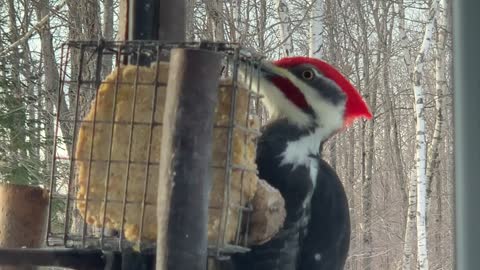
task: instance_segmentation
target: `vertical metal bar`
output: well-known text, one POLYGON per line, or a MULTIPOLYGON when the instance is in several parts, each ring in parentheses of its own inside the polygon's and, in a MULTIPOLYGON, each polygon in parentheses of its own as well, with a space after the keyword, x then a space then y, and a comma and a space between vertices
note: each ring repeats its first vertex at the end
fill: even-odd
POLYGON ((163 120, 163 135, 162 140, 157 209, 158 218, 157 257, 156 269, 183 270, 205 270, 207 258, 207 232, 209 197, 211 186, 211 170, 210 165, 212 153, 212 140, 215 115, 214 110, 217 104, 219 75, 221 67, 221 54, 210 51, 194 49, 173 49, 171 52, 169 76, 167 87, 167 95, 163 120))
MULTIPOLYGON (((56 173, 56 153, 58 136, 58 132, 60 123, 60 116, 61 96, 63 88, 61 83, 58 90, 57 109, 56 122, 54 136, 53 141, 53 145, 52 160, 50 190, 49 197, 49 201, 47 218, 47 238, 51 232, 51 214, 53 202, 53 195, 55 192, 56 187, 55 183, 56 173)), ((62 74, 62 70, 64 58, 61 59, 60 68, 61 66, 60 74, 62 74)), ((65 62, 65 64, 68 60, 68 46, 67 49, 67 56, 65 62)), ((63 55, 63 51, 65 47, 63 44, 62 48, 61 55, 63 55)), ((63 72, 67 72, 64 69, 63 72)), ((48 245, 48 238, 47 243, 48 245)))
MULTIPOLYGON (((133 136, 134 124, 136 104, 138 88, 138 72, 139 66, 137 66, 135 76, 134 83, 134 87, 132 111, 131 113, 132 115, 130 129, 128 150, 127 159, 127 169, 125 177, 125 181, 123 201, 122 217, 119 243, 120 249, 124 248, 122 246, 124 234, 125 219, 127 203, 128 186, 130 176, 131 158, 132 149, 133 143, 133 136)), ((137 52, 137 58, 141 55, 137 52)), ((139 53, 140 48, 136 49, 139 53)), ((117 79, 118 81, 118 76, 117 79)))
MULTIPOLYGON (((79 61, 80 65, 79 71, 77 75, 76 92, 76 99, 74 121, 73 136, 71 148, 70 164, 70 168, 69 173, 67 191, 67 199, 65 209, 64 245, 67 246, 68 235, 70 216, 70 195, 73 183, 74 173, 75 163, 74 165, 75 159, 75 148, 77 136, 78 113, 80 101, 80 92, 82 77, 82 64, 84 60, 85 47, 81 44, 80 51, 80 57, 79 61)), ((65 73, 64 75, 64 81, 65 79, 65 73)), ((76 47, 72 49, 77 49, 76 47)))
POLYGON ((236 108, 236 103, 238 87, 239 52, 237 48, 234 53, 233 67, 232 78, 232 83, 231 104, 229 116, 229 121, 227 129, 227 150, 226 148, 227 155, 225 163, 225 178, 226 186, 224 190, 224 198, 222 208, 223 206, 220 225, 220 235, 217 239, 216 252, 218 257, 220 254, 220 249, 226 244, 224 243, 226 232, 230 203, 231 179, 232 170, 233 142, 236 108))
POLYGON ((480 98, 480 78, 478 74, 480 59, 480 34, 478 27, 480 20, 478 13, 480 9, 480 1, 474 0, 460 0, 453 1, 454 37, 454 81, 455 85, 454 102, 455 109, 454 118, 455 141, 456 215, 456 265, 458 270, 465 270, 478 269, 480 264, 480 258, 478 251, 480 240, 480 214, 478 208, 480 204, 480 183, 479 179, 480 173, 480 122, 479 118, 480 112, 479 102, 480 98))
MULTIPOLYGON (((255 59, 255 66, 254 70, 256 73, 256 91, 255 104, 256 114, 259 118, 259 124, 261 127, 263 123, 262 116, 262 109, 260 101, 260 84, 261 72, 259 68, 260 64, 260 60, 259 59, 255 59)), ((246 225, 244 237, 243 246, 247 246, 248 244, 248 237, 249 233, 250 225, 251 214, 253 210, 252 204, 249 201, 248 206, 248 210, 247 219, 245 223, 246 225)), ((257 146, 258 142, 259 136, 258 133, 254 139, 254 145, 257 146)), ((255 130, 258 132, 259 130, 260 129, 255 130)))
POLYGON ((150 120, 149 128, 149 132, 147 156, 147 165, 145 175, 143 194, 142 202, 141 207, 141 212, 140 227, 139 231, 140 235, 140 246, 142 246, 143 234, 144 220, 146 205, 146 200, 148 187, 150 167, 150 162, 151 150, 153 142, 153 130, 154 126, 155 114, 157 106, 157 96, 159 89, 159 85, 158 81, 159 77, 159 64, 158 60, 160 59, 161 51, 158 47, 157 49, 157 55, 156 62, 157 62, 155 70, 156 74, 155 73, 155 78, 153 90, 154 90, 152 101, 152 112, 150 120))
MULTIPOLYGON (((85 204, 84 219, 82 229, 82 238, 81 236, 82 247, 85 247, 86 234, 87 230, 87 222, 86 224, 87 219, 90 185, 91 171, 93 155, 94 144, 96 121, 96 116, 98 99, 95 97, 93 118, 92 129, 92 136, 90 148, 90 153, 88 162, 89 162, 88 170, 88 174, 86 186, 85 204)), ((101 68, 102 70, 101 64, 99 65, 97 64, 102 62, 103 48, 104 44, 100 44, 95 52, 97 54, 95 76, 95 91, 98 91, 98 87, 100 86, 101 80, 101 68)), ((82 65, 82 63, 79 64, 82 65)))
MULTIPOLYGON (((253 67, 250 62, 248 65, 250 68, 250 82, 248 86, 244 85, 247 89, 240 89, 240 91, 247 91, 248 96, 247 97, 247 113, 245 117, 245 130, 241 131, 244 137, 244 147, 246 147, 248 152, 248 139, 251 134, 249 125, 249 121, 251 114, 250 108, 251 110, 251 105, 252 93, 251 93, 253 77, 253 67)), ((237 224, 235 244, 238 245, 240 238, 240 231, 243 217, 244 207, 244 200, 243 196, 244 182, 245 169, 243 168, 241 169, 240 190, 240 195, 239 216, 237 224)), ((247 164, 240 164, 245 166, 247 164)))
MULTIPOLYGON (((117 65, 116 79, 114 83, 114 87, 113 106, 111 118, 111 132, 107 165, 105 184, 105 189, 103 198, 104 202, 104 206, 102 219, 102 223, 100 239, 100 244, 103 250, 104 246, 104 242, 105 224, 107 210, 108 198, 109 192, 108 192, 110 180, 110 176, 112 159, 112 153, 114 141, 115 118, 117 106, 117 97, 119 85, 118 75, 120 74, 121 70, 120 65, 117 65)), ((118 57, 117 60, 118 62, 118 57)))
MULTIPOLYGON (((260 126, 261 126, 263 120, 262 119, 262 112, 260 100, 260 95, 261 97, 260 90, 260 69, 258 68, 256 68, 255 71, 257 73, 255 77, 256 79, 257 77, 256 86, 256 105, 257 115, 259 116, 260 126)), ((257 61, 256 64, 257 67, 260 65, 260 61, 258 60, 254 60, 257 61)))

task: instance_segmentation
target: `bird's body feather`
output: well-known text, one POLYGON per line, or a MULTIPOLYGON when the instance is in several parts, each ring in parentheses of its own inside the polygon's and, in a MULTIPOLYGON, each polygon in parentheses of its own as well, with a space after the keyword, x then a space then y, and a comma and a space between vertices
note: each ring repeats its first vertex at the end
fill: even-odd
POLYGON ((348 201, 342 184, 336 173, 328 163, 319 158, 319 165, 317 179, 317 183, 310 204, 310 219, 308 227, 308 235, 303 239, 299 265, 296 269, 301 270, 342 270, 346 261, 350 242, 350 225, 348 201))
POLYGON ((259 177, 266 180, 271 185, 278 189, 285 198, 287 214, 283 227, 272 240, 260 246, 253 247, 249 253, 232 256, 237 270, 308 270, 325 270, 333 268, 325 268, 331 260, 335 260, 342 264, 346 260, 342 256, 348 248, 349 240, 349 225, 348 206, 342 185, 332 169, 319 157, 320 140, 314 144, 304 138, 316 133, 316 130, 302 128, 289 124, 285 118, 273 122, 266 126, 258 143, 257 163, 259 170, 259 177), (297 138, 296 151, 311 151, 303 154, 308 156, 308 162, 299 160, 285 161, 285 155, 295 138, 297 138), (333 255, 337 250, 343 251, 334 258, 327 258, 326 254, 333 255))
POLYGON ((284 197, 287 215, 282 229, 268 242, 262 245, 253 247, 251 251, 245 254, 239 254, 232 257, 236 270, 296 270, 298 263, 298 257, 300 253, 300 244, 308 224, 308 217, 307 212, 309 200, 305 199, 311 196, 311 192, 313 188, 313 182, 310 177, 310 170, 306 164, 283 164, 285 151, 289 143, 295 138, 303 137, 308 135, 310 131, 299 128, 288 123, 287 119, 284 119, 273 122, 266 126, 258 142, 257 151, 257 164, 259 171, 259 177, 265 180, 271 185, 279 190, 284 197), (284 196, 289 193, 288 199, 284 196))

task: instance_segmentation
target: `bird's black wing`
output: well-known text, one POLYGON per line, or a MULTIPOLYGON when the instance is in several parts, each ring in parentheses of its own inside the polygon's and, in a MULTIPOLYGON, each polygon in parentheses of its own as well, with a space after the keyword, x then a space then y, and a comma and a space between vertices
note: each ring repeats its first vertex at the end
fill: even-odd
POLYGON ((309 169, 304 166, 293 167, 292 165, 281 165, 281 154, 284 150, 286 146, 285 136, 299 136, 299 134, 291 134, 293 129, 289 129, 281 130, 286 125, 273 125, 264 131, 259 139, 257 150, 257 157, 256 161, 259 172, 259 178, 264 179, 272 186, 279 190, 285 200, 285 204, 287 215, 283 225, 279 232, 269 241, 261 245, 251 247, 251 251, 244 254, 236 254, 231 257, 236 270, 297 270, 300 251, 300 247, 301 239, 307 227, 308 215, 305 203, 308 194, 312 192, 313 188, 309 169))
POLYGON ((333 168, 326 162, 319 158, 319 164, 316 184, 310 205, 311 212, 307 235, 303 240, 299 264, 300 264, 299 270, 343 270, 347 258, 350 240, 350 222, 348 202, 343 185, 333 168))

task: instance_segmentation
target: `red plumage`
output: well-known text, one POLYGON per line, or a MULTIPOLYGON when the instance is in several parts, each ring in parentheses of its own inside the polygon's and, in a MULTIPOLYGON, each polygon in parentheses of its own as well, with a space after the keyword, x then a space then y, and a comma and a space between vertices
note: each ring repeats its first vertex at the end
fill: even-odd
MULTIPOLYGON (((372 119, 372 115, 367 105, 357 89, 345 78, 345 76, 332 66, 326 62, 319 59, 306 57, 288 57, 275 61, 274 64, 283 68, 289 68, 303 64, 309 64, 314 66, 326 77, 334 81, 344 92, 347 96, 344 118, 345 126, 347 126, 351 124, 355 118, 364 117, 368 119, 372 119)), ((289 94, 297 99, 296 100, 292 100, 296 105, 299 99, 297 95, 302 93, 298 93, 296 94, 289 94)), ((283 82, 277 82, 281 83, 282 87, 289 88, 289 86, 283 82)), ((288 92, 293 92, 292 90, 288 90, 288 92)), ((287 94, 286 94, 289 98, 291 97, 287 94)))

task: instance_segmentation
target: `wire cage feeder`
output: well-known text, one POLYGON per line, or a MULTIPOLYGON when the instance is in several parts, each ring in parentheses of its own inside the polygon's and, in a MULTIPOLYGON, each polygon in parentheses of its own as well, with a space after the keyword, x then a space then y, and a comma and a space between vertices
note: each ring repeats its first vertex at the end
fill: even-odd
POLYGON ((249 215, 252 210, 249 200, 252 194, 252 184, 256 178, 255 155, 256 138, 259 134, 260 96, 254 89, 259 58, 253 57, 234 44, 216 43, 164 43, 153 41, 100 42, 72 41, 62 45, 59 92, 58 96, 51 176, 49 213, 47 231, 47 246, 59 246, 73 248, 98 248, 105 250, 121 251, 133 247, 143 250, 155 247, 157 190, 163 113, 168 73, 168 58, 171 48, 199 48, 216 51, 223 55, 223 69, 220 75, 219 98, 216 110, 211 166, 213 181, 210 201, 208 231, 209 253, 215 255, 247 251, 249 215))

